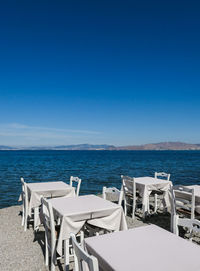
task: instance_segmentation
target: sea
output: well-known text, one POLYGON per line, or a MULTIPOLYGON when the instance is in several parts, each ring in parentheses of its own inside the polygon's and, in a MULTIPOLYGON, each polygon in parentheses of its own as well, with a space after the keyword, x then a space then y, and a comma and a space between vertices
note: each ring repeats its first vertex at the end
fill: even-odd
POLYGON ((200 184, 200 151, 59 151, 37 151, 0 151, 0 208, 6 207, 19 204, 18 200, 21 190, 21 186, 20 177, 23 177, 26 182, 38 182, 61 181, 68 183, 70 176, 79 176, 82 180, 80 194, 96 194, 101 193, 103 186, 120 188, 121 184, 121 175, 126 175, 134 177, 153 176, 155 171, 159 172, 163 171, 171 174, 171 181, 175 184, 181 184, 185 185, 200 184))

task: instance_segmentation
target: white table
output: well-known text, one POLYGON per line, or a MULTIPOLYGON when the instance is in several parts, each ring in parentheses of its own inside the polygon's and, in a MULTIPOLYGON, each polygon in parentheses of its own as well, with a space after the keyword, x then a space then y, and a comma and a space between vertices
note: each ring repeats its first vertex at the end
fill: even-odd
POLYGON ((135 270, 144 271, 150 270, 151 271, 200 271, 200 262, 199 258, 200 254, 200 246, 173 234, 155 225, 149 225, 125 231, 87 238, 85 240, 85 245, 88 252, 98 258, 100 268, 104 271, 131 271, 135 270))
POLYGON ((149 200, 149 196, 153 190, 157 190, 165 192, 164 193, 165 206, 168 207, 169 205, 169 191, 172 184, 172 182, 170 181, 165 180, 151 177, 136 177, 138 178, 134 178, 136 186, 136 188, 142 198, 143 212, 144 214, 147 213, 148 209, 149 200))
POLYGON ((114 231, 123 230, 127 229, 127 226, 125 216, 122 207, 109 201, 103 199, 99 197, 92 195, 83 196, 66 198, 55 198, 47 200, 51 203, 55 216, 61 218, 61 223, 59 237, 57 247, 57 251, 61 256, 62 252, 62 242, 64 239, 65 259, 65 267, 67 271, 69 264, 69 240, 71 232, 75 234, 79 232, 86 221, 90 224, 95 226, 114 231))
POLYGON ((40 209, 38 208, 41 204, 41 198, 44 197, 48 198, 49 197, 58 197, 67 196, 71 197, 75 196, 75 192, 74 188, 67 184, 63 182, 42 182, 38 183, 27 183, 27 189, 29 201, 29 207, 28 205, 29 211, 28 210, 30 216, 31 214, 31 209, 34 208, 34 230, 39 223, 39 213, 38 211, 40 209))
POLYGON ((188 186, 184 186, 191 189, 194 189, 195 201, 195 210, 199 215, 200 213, 200 185, 192 185, 188 186))

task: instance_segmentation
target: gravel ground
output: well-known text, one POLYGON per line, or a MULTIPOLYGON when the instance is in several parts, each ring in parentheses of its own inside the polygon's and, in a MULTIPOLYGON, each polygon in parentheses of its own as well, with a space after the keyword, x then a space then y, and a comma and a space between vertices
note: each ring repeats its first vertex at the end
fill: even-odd
POLYGON ((8 208, 0 209, 0 271, 9 271, 14 270, 23 271, 27 271, 31 270, 36 271, 46 271, 44 263, 44 258, 43 253, 41 247, 38 242, 34 240, 33 229, 28 229, 25 233, 21 224, 21 217, 20 213, 21 207, 19 206, 13 206, 8 208))
MULTIPOLYGON (((34 236, 33 230, 31 226, 26 232, 23 231, 23 227, 21 225, 21 217, 20 213, 21 207, 19 206, 13 206, 8 208, 0 209, 0 271, 9 271, 13 270, 24 271, 44 271, 48 270, 44 264, 44 256, 43 252, 44 248, 44 231, 42 227, 41 227, 39 232, 34 236)), ((130 216, 126 217, 129 228, 139 227, 144 225, 151 224, 155 224, 167 230, 171 229, 170 228, 170 218, 169 214, 161 214, 163 213, 156 214, 149 216, 144 222, 142 219, 141 213, 138 212, 134 221, 130 216)), ((63 264, 59 263, 56 270, 63 271, 63 264)))

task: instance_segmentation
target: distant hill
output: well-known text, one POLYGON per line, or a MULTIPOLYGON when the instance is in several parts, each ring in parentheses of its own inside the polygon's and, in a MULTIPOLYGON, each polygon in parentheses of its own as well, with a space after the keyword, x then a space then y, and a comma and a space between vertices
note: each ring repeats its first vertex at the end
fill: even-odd
POLYGON ((114 150, 116 147, 112 145, 108 145, 104 144, 100 145, 84 144, 80 144, 76 145, 67 145, 49 146, 15 146, 9 147, 11 146, 6 146, 0 145, 0 150, 114 150))
POLYGON ((54 149, 71 150, 111 150, 116 148, 115 146, 111 145, 105 145, 107 144, 99 145, 83 144, 79 144, 77 145, 68 145, 55 146, 54 149))
POLYGON ((8 146, 0 145, 0 150, 11 150, 15 149, 15 148, 8 146))
POLYGON ((200 144, 191 144, 180 142, 162 142, 160 143, 156 143, 140 145, 135 145, 118 147, 115 149, 120 150, 200 150, 200 144))
POLYGON ((150 144, 138 145, 122 146, 118 147, 113 145, 108 145, 104 144, 100 145, 85 144, 71 145, 46 146, 28 146, 30 147, 8 146, 0 145, 0 150, 119 150, 117 151, 124 150, 200 150, 200 144, 192 144, 180 142, 162 142, 160 143, 154 143, 150 144))

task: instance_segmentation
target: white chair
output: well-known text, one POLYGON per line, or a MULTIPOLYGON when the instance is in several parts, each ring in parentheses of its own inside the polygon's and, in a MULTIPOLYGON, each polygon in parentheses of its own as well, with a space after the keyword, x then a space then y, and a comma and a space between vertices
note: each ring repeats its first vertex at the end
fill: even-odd
POLYGON ((175 233, 178 231, 177 220, 177 214, 178 216, 180 215, 185 218, 185 217, 190 219, 190 220, 194 219, 195 200, 194 191, 195 190, 182 186, 175 186, 170 188, 171 196, 170 195, 171 202, 171 231, 175 233))
POLYGON ((110 187, 108 188, 104 186, 102 191, 102 195, 103 199, 107 199, 108 194, 109 195, 113 198, 115 199, 113 200, 117 200, 118 204, 121 205, 122 197, 122 191, 119 190, 115 187, 110 187))
POLYGON ((50 254, 51 261, 50 266, 50 270, 53 271, 55 270, 56 258, 56 234, 54 217, 53 210, 51 204, 43 198, 41 199, 42 203, 42 210, 43 222, 45 230, 45 265, 48 266, 49 264, 49 252, 50 254))
POLYGON ((192 240, 192 237, 193 233, 200 233, 200 221, 196 219, 182 218, 179 217, 179 215, 176 215, 172 218, 174 219, 173 224, 174 222, 174 233, 177 235, 179 235, 179 231, 178 226, 181 226, 188 229, 190 233, 190 235, 189 239, 192 240))
POLYGON ((182 186, 171 187, 171 231, 177 234, 177 236, 179 232, 178 230, 178 226, 182 226, 187 228, 191 231, 189 232, 194 231, 194 228, 197 223, 198 224, 196 219, 194 219, 195 215, 195 200, 194 189, 192 189, 182 186), (180 217, 181 214, 184 217, 180 217))
POLYGON ((31 209, 31 213, 29 216, 29 206, 28 191, 26 181, 25 183, 24 178, 21 177, 22 191, 22 195, 21 193, 22 199, 22 221, 21 225, 24 226, 24 231, 26 231, 27 230, 28 222, 32 222, 31 221, 34 223, 33 226, 34 230, 38 229, 38 226, 36 226, 36 219, 38 216, 39 211, 39 207, 38 207, 31 209))
POLYGON ((155 176, 156 180, 159 176, 159 179, 163 179, 163 178, 167 180, 168 182, 170 179, 170 174, 163 172, 155 172, 154 178, 155 176))
MULTIPOLYGON (((61 257, 56 257, 56 248, 57 240, 59 235, 60 225, 56 225, 53 210, 51 203, 47 200, 43 198, 41 199, 42 205, 42 220, 45 230, 45 265, 48 266, 49 264, 49 255, 51 259, 50 265, 51 271, 55 271, 55 264, 57 263, 57 259, 61 259, 62 258, 62 254, 61 257)), ((84 234, 82 230, 76 235, 80 240, 80 243, 82 243, 84 238, 84 234)), ((69 244, 70 257, 74 256, 71 250, 73 245, 69 244)))
POLYGON ((28 198, 27 187, 26 183, 25 183, 23 178, 21 178, 22 190, 22 195, 21 193, 22 199, 22 221, 21 225, 24 226, 24 231, 28 230, 27 229, 28 217, 28 198))
POLYGON ((195 215, 195 198, 194 189, 189 188, 184 186, 175 186, 172 188, 173 204, 173 212, 179 212, 185 215, 189 216, 189 218, 194 219, 195 215))
MULTIPOLYGON (((118 189, 114 187, 108 188, 104 186, 102 190, 102 195, 103 199, 107 200, 108 193, 109 194, 115 197, 116 199, 117 197, 118 205, 122 205, 121 204, 122 199, 121 201, 122 196, 121 194, 122 192, 118 190, 118 189)), ((95 236, 104 234, 109 233, 112 231, 108 230, 95 226, 91 225, 87 223, 85 225, 85 231, 89 236, 90 237, 95 235, 95 236)))
POLYGON ((77 184, 76 185, 76 195, 79 196, 80 187, 81 183, 81 179, 80 178, 71 176, 70 179, 70 186, 73 187, 73 183, 77 184))
POLYGON ((72 245, 74 250, 74 257, 75 271, 83 271, 85 270, 83 266, 85 263, 90 271, 99 271, 98 262, 97 258, 93 256, 88 254, 78 243, 74 234, 72 233, 71 232, 71 236, 72 245))
MULTIPOLYGON (((159 179, 163 179, 169 181, 170 181, 170 174, 163 172, 155 172, 154 177, 156 180, 159 176, 159 179)), ((161 194, 158 190, 154 195, 154 211, 156 214, 158 207, 158 194, 162 195, 163 194, 161 191, 161 194)), ((149 209, 150 211, 150 206, 149 209)))
POLYGON ((122 182, 122 186, 124 201, 124 211, 126 216, 127 214, 127 206, 133 207, 132 208, 132 216, 133 220, 135 218, 136 200, 136 187, 135 183, 134 178, 128 177, 130 176, 125 176, 121 175, 122 182), (132 204, 129 203, 130 199, 132 202, 132 204))

